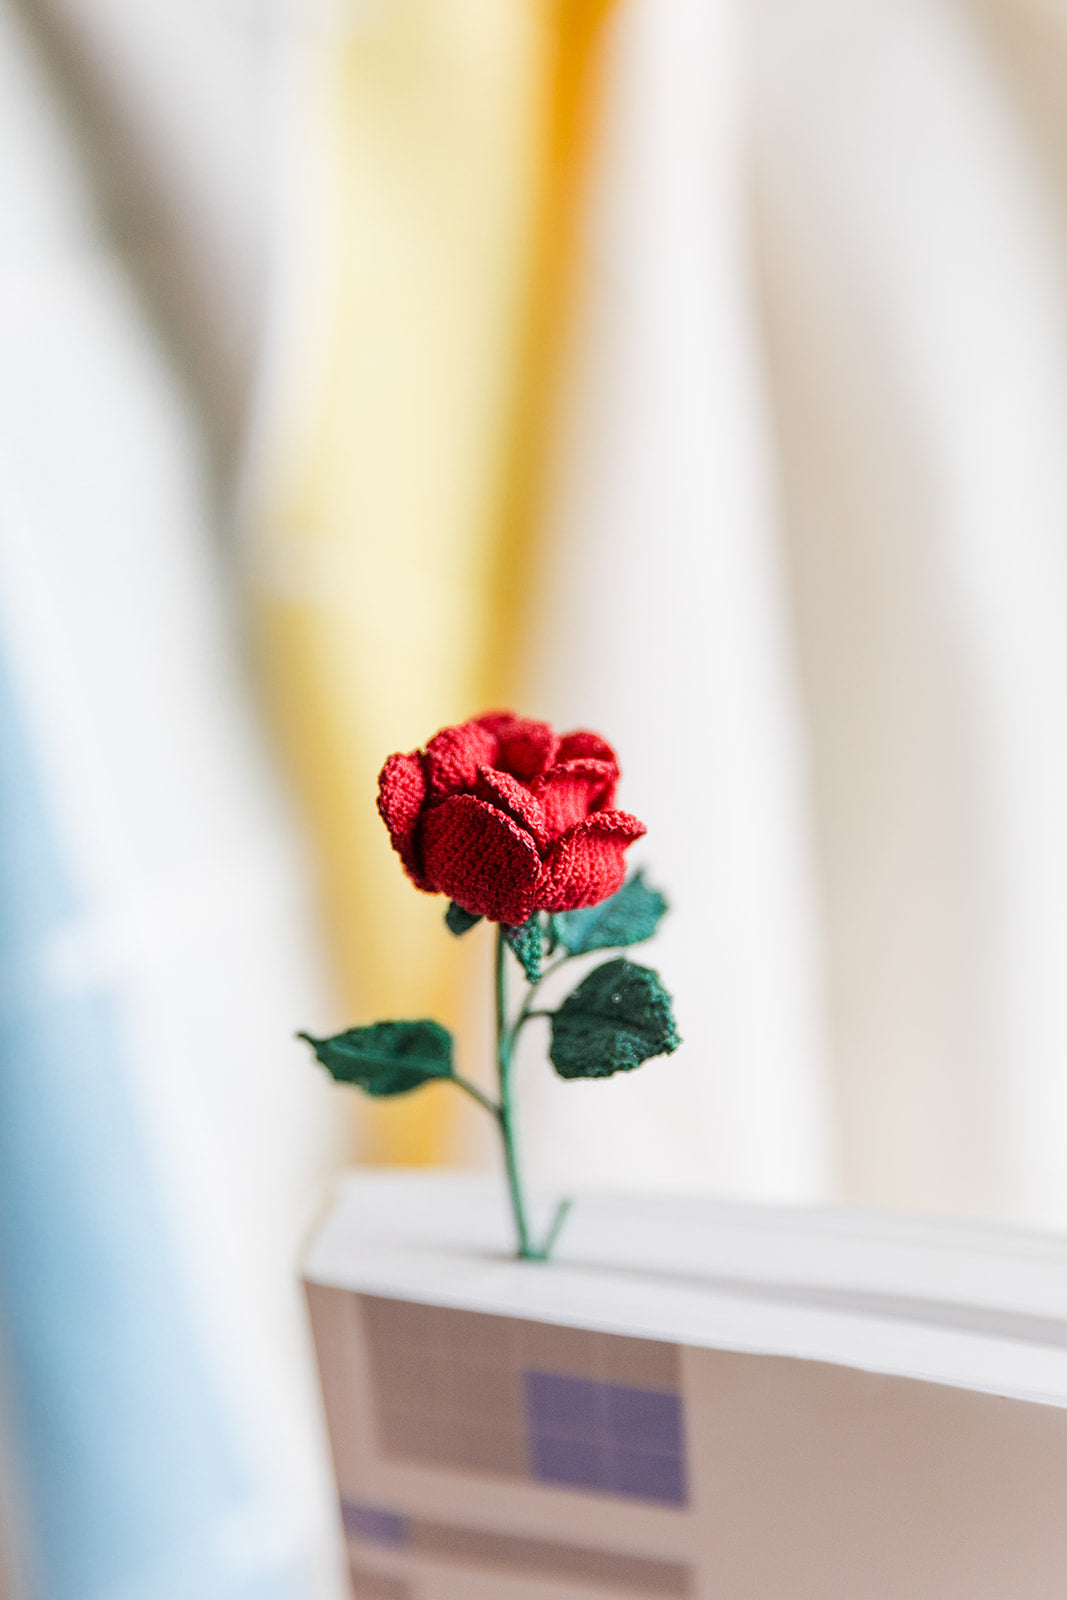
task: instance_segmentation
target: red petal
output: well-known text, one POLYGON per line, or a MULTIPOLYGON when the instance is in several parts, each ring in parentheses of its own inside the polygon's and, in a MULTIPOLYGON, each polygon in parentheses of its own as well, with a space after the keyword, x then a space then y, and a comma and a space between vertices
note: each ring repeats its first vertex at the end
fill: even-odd
POLYGON ((531 835, 503 811, 475 797, 461 794, 444 801, 427 812, 423 826, 423 845, 426 873, 434 888, 473 914, 516 926, 526 921, 535 905, 535 890, 541 867, 539 852, 531 835))
POLYGON ((583 821, 589 814, 611 806, 618 774, 613 763, 591 759, 577 759, 558 764, 531 785, 532 792, 543 805, 546 830, 549 838, 556 839, 583 821))
POLYGON ((527 787, 509 774, 490 767, 479 768, 476 795, 509 815, 532 834, 539 845, 546 843, 548 837, 555 837, 554 833, 546 835, 544 808, 527 787))
POLYGON ((421 873, 415 841, 415 831, 426 796, 426 784, 421 757, 417 751, 407 754, 393 754, 384 765, 378 779, 378 809, 389 832, 393 847, 399 855, 409 876, 422 888, 428 887, 421 873))
POLYGON ((427 776, 432 794, 440 796, 474 788, 479 766, 495 764, 498 746, 496 735, 476 721, 441 729, 427 744, 425 754, 427 776))
POLYGON ((596 904, 613 894, 621 887, 625 874, 625 851, 629 844, 646 833, 646 828, 637 818, 619 811, 597 812, 556 842, 546 861, 537 892, 537 908, 550 912, 559 912, 596 904))
POLYGON ((586 730, 578 730, 567 734, 562 737, 557 755, 558 762, 585 757, 610 762, 618 773, 618 763, 616 755, 611 746, 596 733, 586 730))
POLYGON ((525 782, 546 771, 556 758, 559 741, 549 724, 520 717, 510 712, 494 712, 477 719, 479 724, 499 740, 499 752, 492 764, 525 782))
POLYGON ((500 710, 483 714, 474 720, 482 727, 497 737, 501 728, 522 720, 517 714, 510 710, 500 710))

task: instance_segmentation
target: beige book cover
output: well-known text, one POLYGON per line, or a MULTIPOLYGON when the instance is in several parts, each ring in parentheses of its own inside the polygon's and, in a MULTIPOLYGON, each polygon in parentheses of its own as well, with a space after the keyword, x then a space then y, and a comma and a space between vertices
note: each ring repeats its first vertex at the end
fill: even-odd
POLYGON ((510 1260, 507 1214, 496 1184, 476 1177, 375 1172, 344 1179, 312 1244, 305 1275, 356 1600, 1063 1600, 1067 1574, 1067 1243, 1053 1237, 897 1220, 842 1211, 800 1211, 666 1199, 585 1199, 576 1204, 551 1265, 510 1260))

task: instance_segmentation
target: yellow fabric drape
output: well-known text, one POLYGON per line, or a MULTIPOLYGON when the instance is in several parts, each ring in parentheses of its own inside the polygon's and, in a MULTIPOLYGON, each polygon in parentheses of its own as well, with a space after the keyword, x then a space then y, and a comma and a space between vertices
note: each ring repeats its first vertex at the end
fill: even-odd
MULTIPOLYGON (((573 263, 575 203, 592 121, 595 50, 608 0, 386 0, 358 9, 310 52, 297 112, 305 126, 288 250, 291 310, 283 313, 255 496, 259 631, 268 694, 319 864, 323 910, 348 1022, 430 1014, 453 1026, 461 1019, 472 962, 487 955, 478 933, 454 942, 442 930, 443 902, 417 893, 403 877, 374 808, 375 775, 387 753, 420 745, 437 727, 506 700, 559 346, 573 263)), ((431 1161, 447 1153, 452 1105, 447 1091, 430 1090, 374 1108, 362 1121, 361 1153, 368 1159, 431 1161)))

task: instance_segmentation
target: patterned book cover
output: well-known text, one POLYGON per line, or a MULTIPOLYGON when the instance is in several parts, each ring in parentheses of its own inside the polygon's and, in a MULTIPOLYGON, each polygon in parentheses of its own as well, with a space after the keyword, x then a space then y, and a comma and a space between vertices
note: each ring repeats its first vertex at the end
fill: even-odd
MULTIPOLYGON (((361 1254, 359 1232, 350 1230, 348 1282, 326 1282, 312 1263, 307 1286, 356 1600, 979 1600, 1049 1600, 1067 1592, 1067 1414, 1061 1399, 1029 1400, 827 1360, 754 1352, 580 1325, 575 1286, 594 1269, 562 1266, 553 1319, 446 1304, 446 1298, 488 1298, 495 1269, 503 1276, 505 1303, 516 1281, 512 1263, 482 1261, 477 1290, 441 1297, 440 1269, 398 1244, 394 1291, 383 1293, 383 1243, 361 1254), (411 1297, 394 1292, 407 1279, 411 1297)), ((1035 1351, 1035 1376, 1048 1383, 1038 1356, 1067 1344, 1067 1323, 1027 1323, 949 1329, 951 1337, 984 1341, 988 1360, 1004 1334, 1035 1351)), ((899 1299, 872 1312, 837 1308, 829 1315, 888 1326, 891 1340, 920 1328, 916 1307, 899 1299)), ((368 1236, 373 1230, 374 1180, 363 1180, 357 1211, 368 1236)), ((536 1296, 552 1301, 552 1281, 543 1271, 536 1296)))

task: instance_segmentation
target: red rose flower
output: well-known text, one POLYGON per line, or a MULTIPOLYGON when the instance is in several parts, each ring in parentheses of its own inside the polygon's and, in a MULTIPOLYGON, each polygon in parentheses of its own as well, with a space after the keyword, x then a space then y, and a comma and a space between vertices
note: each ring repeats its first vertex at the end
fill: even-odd
POLYGON ((611 808, 619 771, 614 751, 597 734, 581 731, 558 737, 548 725, 499 711, 438 732, 423 751, 390 756, 380 773, 378 807, 409 878, 423 891, 445 894, 468 912, 511 926, 521 926, 534 911, 560 912, 596 904, 617 891, 625 877, 625 848, 647 830, 634 816, 611 808))

